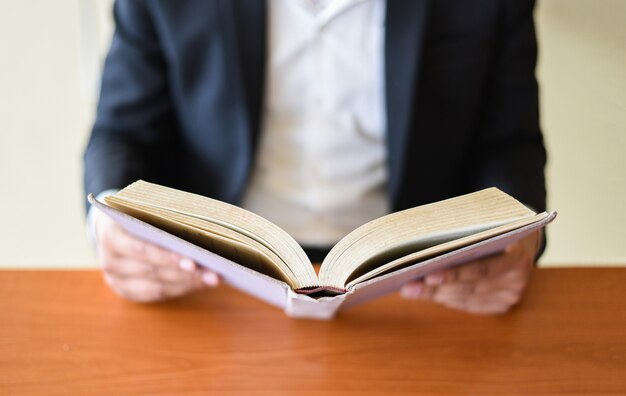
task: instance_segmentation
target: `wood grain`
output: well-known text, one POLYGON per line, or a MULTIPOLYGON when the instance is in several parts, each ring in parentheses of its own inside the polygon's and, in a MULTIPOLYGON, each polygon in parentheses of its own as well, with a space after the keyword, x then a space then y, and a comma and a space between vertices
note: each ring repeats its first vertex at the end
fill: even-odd
POLYGON ((534 394, 626 394, 626 269, 539 269, 523 304, 508 315, 493 317, 472 316, 427 303, 417 303, 390 296, 346 312, 331 322, 289 320, 281 311, 225 287, 162 304, 140 305, 119 299, 106 287, 97 271, 0 271, 0 395, 36 395, 225 394, 284 395, 377 394, 438 395, 485 394, 495 395, 534 394))

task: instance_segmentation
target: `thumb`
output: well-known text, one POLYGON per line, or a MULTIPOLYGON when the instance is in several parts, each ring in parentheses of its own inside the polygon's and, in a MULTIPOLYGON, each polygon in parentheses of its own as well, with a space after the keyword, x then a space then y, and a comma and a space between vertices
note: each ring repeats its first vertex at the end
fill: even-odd
POLYGON ((195 282, 194 282, 198 289, 211 288, 217 287, 220 283, 220 279, 218 274, 212 271, 208 270, 197 270, 195 274, 195 282))
POLYGON ((197 265, 194 261, 188 258, 184 257, 179 261, 179 265, 180 269, 193 275, 193 285, 194 289, 201 289, 211 287, 215 287, 219 285, 220 281, 218 274, 214 272, 209 270, 203 269, 197 265))
POLYGON ((426 286, 422 280, 418 280, 416 281, 412 281, 408 283, 403 286, 400 292, 401 296, 406 299, 422 299, 427 298, 427 293, 425 293, 426 286))

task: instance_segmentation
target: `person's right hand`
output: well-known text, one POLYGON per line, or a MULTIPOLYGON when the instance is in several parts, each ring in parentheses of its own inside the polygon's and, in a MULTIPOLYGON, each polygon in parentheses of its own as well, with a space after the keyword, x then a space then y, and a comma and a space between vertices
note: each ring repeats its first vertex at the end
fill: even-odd
POLYGON ((118 295, 136 302, 156 302, 181 296, 200 289, 217 286, 220 282, 216 273, 198 268, 194 262, 189 259, 129 235, 125 230, 106 215, 99 212, 94 220, 95 226, 95 238, 97 246, 97 260, 103 271, 106 282, 118 295))

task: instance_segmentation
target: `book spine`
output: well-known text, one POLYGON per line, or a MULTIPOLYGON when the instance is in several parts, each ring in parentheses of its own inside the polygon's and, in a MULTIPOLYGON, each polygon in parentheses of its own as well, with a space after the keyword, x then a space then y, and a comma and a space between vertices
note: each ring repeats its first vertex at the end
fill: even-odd
POLYGON ((324 297, 317 299, 312 298, 306 295, 300 294, 288 289, 287 302, 285 308, 285 313, 290 317, 303 319, 328 320, 333 318, 345 299, 345 295, 340 295, 332 297, 324 297))

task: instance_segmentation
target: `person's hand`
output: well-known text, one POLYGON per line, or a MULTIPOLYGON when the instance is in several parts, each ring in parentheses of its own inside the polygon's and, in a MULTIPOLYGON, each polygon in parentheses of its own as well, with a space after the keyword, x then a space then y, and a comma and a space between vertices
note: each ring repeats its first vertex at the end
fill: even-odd
POLYGON ((537 231, 507 247, 505 251, 501 254, 473 261, 455 268, 429 274, 422 280, 411 282, 403 286, 401 293, 404 298, 432 300, 448 307, 476 314, 497 314, 504 313, 519 302, 533 270, 535 257, 540 242, 541 234, 537 231))
POLYGON ((103 214, 98 214, 95 219, 95 238, 97 246, 97 259, 107 283, 118 295, 136 302, 156 302, 181 296, 200 289, 217 286, 219 282, 218 276, 213 272, 199 269, 194 262, 177 254, 131 236, 109 217, 103 214))

